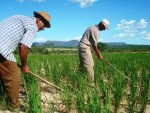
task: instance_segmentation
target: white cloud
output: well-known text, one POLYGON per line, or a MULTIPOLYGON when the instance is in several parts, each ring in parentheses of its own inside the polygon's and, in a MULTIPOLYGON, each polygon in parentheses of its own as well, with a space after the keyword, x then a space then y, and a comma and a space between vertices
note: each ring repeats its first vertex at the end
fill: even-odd
POLYGON ((70 0, 70 1, 75 3, 79 3, 81 8, 86 8, 84 7, 92 6, 94 2, 98 1, 96 0, 70 0))
POLYGON ((120 20, 122 21, 118 24, 117 25, 116 29, 124 29, 122 30, 128 29, 134 26, 135 20, 126 21, 124 18, 123 20, 120 20))
POLYGON ((143 31, 138 34, 142 35, 145 35, 146 33, 145 29, 144 31, 143 31))
POLYGON ((125 29, 124 32, 126 33, 130 33, 128 34, 133 33, 135 33, 139 30, 135 29, 132 28, 132 30, 130 27, 129 29, 125 29))
POLYGON ((141 19, 139 23, 137 25, 138 28, 142 29, 147 27, 147 23, 148 23, 145 19, 141 19))
POLYGON ((62 40, 65 41, 76 40, 81 41, 79 40, 83 37, 81 36, 76 36, 76 37, 69 39, 71 38, 66 38, 62 40))
POLYGON ((141 37, 147 40, 150 40, 150 32, 143 31, 139 33, 140 37, 141 37))
POLYGON ((78 40, 79 41, 82 37, 83 36, 78 36, 73 38, 74 40, 78 40))
POLYGON ((100 38, 98 42, 100 41, 101 42, 106 42, 105 39, 101 38, 100 38))
POLYGON ((124 37, 127 35, 122 33, 114 36, 115 37, 120 37, 118 38, 124 37))
POLYGON ((72 40, 68 38, 66 38, 62 40, 66 42, 72 40))
POLYGON ((132 33, 128 35, 130 36, 128 37, 132 38, 136 37, 136 35, 132 33))
POLYGON ((48 40, 46 38, 42 37, 38 38, 36 38, 35 37, 34 42, 46 42, 48 40))
POLYGON ((113 37, 123 37, 132 38, 139 39, 141 38, 146 39, 150 39, 150 33, 146 33, 146 31, 139 32, 142 30, 140 29, 145 29, 147 27, 148 21, 147 23, 145 19, 141 19, 140 21, 136 23, 136 20, 130 20, 128 21, 124 19, 123 20, 122 19, 118 25, 117 23, 116 30, 120 30, 122 33, 116 35, 113 37))
POLYGON ((114 36, 114 38, 135 38, 137 36, 133 33, 121 33, 119 34, 114 36))
POLYGON ((146 34, 144 38, 148 40, 150 40, 150 32, 146 34))

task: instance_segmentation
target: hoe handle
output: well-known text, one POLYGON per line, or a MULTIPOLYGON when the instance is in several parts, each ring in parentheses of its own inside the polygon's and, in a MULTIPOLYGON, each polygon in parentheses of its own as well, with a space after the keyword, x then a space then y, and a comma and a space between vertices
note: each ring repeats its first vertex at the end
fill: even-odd
MULTIPOLYGON (((51 86, 52 86, 61 91, 63 90, 61 89, 57 86, 44 79, 36 74, 30 71, 29 72, 29 73, 38 79, 46 83, 51 86)), ((17 63, 18 67, 20 67, 21 69, 22 66, 18 64, 17 63)))
MULTIPOLYGON (((131 79, 125 75, 119 70, 107 61, 103 59, 101 60, 103 61, 114 69, 119 73, 130 81, 131 81, 131 79)), ((92 51, 95 55, 96 55, 96 53, 92 51)))
POLYGON ((129 80, 131 81, 131 79, 125 75, 115 67, 107 61, 103 59, 102 58, 103 61, 113 68, 117 71, 123 76, 129 80))

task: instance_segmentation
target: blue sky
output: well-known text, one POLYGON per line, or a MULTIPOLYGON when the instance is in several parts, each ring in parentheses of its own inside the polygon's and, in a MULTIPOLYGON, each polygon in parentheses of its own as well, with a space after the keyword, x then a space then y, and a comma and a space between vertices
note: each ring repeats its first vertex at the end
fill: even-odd
POLYGON ((34 41, 37 42, 43 42, 49 40, 56 40, 67 41, 77 39, 79 40, 82 36, 87 27, 97 24, 101 21, 100 20, 105 18, 109 20, 110 21, 110 25, 109 30, 102 31, 100 34, 99 41, 104 42, 125 42, 128 44, 139 44, 150 45, 150 13, 149 15, 150 7, 150 0, 8 0, 10 1, 5 0, 1 0, 1 4, 0 11, 1 15, 0 17, 0 21, 8 17, 16 14, 20 14, 28 16, 33 16, 33 11, 45 11, 49 13, 51 17, 51 23, 52 27, 41 32, 38 32, 34 41))

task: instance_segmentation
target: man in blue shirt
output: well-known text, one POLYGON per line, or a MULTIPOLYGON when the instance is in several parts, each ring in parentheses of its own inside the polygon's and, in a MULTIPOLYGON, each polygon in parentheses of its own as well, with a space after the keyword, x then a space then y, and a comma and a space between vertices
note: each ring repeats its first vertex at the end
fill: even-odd
POLYGON ((21 15, 16 15, 8 18, 4 20, 0 23, 0 79, 4 85, 5 87, 7 99, 9 104, 8 105, 12 108, 17 108, 20 106, 19 101, 19 89, 21 77, 21 75, 17 65, 16 60, 13 54, 13 53, 18 46, 19 46, 19 54, 21 62, 22 68, 21 66, 21 71, 25 73, 28 73, 29 71, 30 70, 28 65, 27 64, 27 57, 29 50, 29 48, 31 48, 33 41, 34 37, 36 36, 36 32, 43 30, 45 29, 43 28, 50 28, 50 17, 47 13, 43 11, 39 12, 35 12, 34 10, 34 17, 29 17, 21 15))

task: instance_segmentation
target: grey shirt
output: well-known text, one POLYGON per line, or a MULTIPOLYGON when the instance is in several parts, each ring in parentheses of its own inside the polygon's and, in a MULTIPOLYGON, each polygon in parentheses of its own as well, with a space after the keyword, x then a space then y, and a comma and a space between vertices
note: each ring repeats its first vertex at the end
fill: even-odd
POLYGON ((97 45, 100 32, 98 26, 96 25, 92 25, 94 26, 91 26, 88 28, 87 29, 84 33, 80 41, 81 42, 85 43, 87 45, 91 46, 92 45, 96 46, 97 45))

